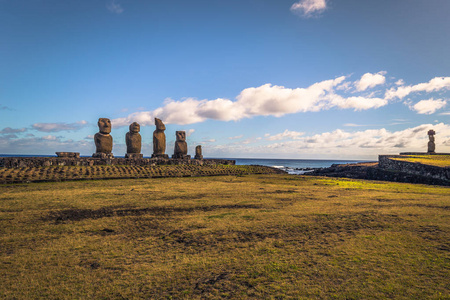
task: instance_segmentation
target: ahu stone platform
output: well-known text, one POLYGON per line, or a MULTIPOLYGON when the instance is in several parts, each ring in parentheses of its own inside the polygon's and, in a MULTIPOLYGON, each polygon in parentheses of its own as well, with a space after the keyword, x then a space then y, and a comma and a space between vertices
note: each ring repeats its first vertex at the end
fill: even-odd
POLYGON ((108 165, 148 166, 167 165, 203 165, 207 166, 216 165, 235 165, 235 160, 215 159, 174 159, 152 158, 136 158, 132 159, 128 158, 104 158, 82 157, 2 157, 0 160, 0 167, 9 168, 38 167, 61 166, 85 166, 108 165))

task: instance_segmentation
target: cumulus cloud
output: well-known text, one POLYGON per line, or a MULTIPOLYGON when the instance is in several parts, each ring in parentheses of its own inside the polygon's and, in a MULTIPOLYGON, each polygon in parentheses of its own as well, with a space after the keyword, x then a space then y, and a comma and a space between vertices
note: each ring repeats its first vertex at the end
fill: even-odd
POLYGON ((433 128, 436 132, 436 147, 439 152, 446 152, 450 151, 450 126, 443 123, 437 124, 424 124, 398 131, 390 131, 384 128, 380 129, 370 129, 353 132, 340 129, 313 135, 303 135, 294 140, 278 140, 271 143, 253 140, 251 144, 236 143, 221 145, 210 145, 208 152, 212 153, 216 156, 222 156, 235 157, 239 155, 242 157, 274 157, 278 158, 283 157, 324 158, 328 157, 333 159, 340 158, 345 158, 349 159, 362 158, 376 160, 379 154, 397 154, 400 152, 426 152, 428 139, 427 131, 433 128))
POLYGON ((291 139, 297 139, 301 136, 304 135, 304 132, 302 132, 290 131, 286 129, 284 132, 274 135, 265 135, 266 139, 270 141, 278 140, 291 139))
POLYGON ((327 9, 327 1, 325 0, 301 0, 301 1, 294 3, 290 8, 292 12, 302 15, 304 17, 310 17, 321 14, 323 12, 327 9))
POLYGON ((124 10, 121 5, 114 0, 113 0, 107 5, 107 9, 112 13, 119 14, 121 14, 124 10))
POLYGON ((417 112, 417 113, 422 114, 432 114, 436 112, 438 110, 442 108, 446 105, 447 101, 442 99, 437 99, 435 100, 432 98, 428 100, 422 100, 412 106, 409 107, 417 112))
POLYGON ((396 99, 394 98, 402 99, 411 94, 412 93, 423 92, 427 92, 427 93, 445 90, 450 90, 450 77, 436 77, 425 83, 421 83, 416 85, 402 86, 396 88, 394 87, 386 91, 385 95, 385 99, 396 99))
POLYGON ((25 132, 28 129, 24 128, 15 129, 8 127, 5 128, 0 131, 0 134, 12 134, 25 132))
POLYGON ((305 88, 290 88, 279 85, 274 85, 269 83, 256 87, 250 87, 242 90, 233 100, 221 98, 210 100, 206 99, 200 100, 191 97, 178 100, 166 99, 162 106, 152 111, 137 111, 125 117, 112 120, 114 127, 126 126, 135 121, 144 126, 154 124, 154 117, 162 119, 167 124, 176 124, 183 125, 203 122, 209 119, 221 121, 233 121, 260 116, 268 116, 281 117, 287 114, 306 112, 316 112, 335 108, 342 109, 352 109, 356 111, 375 109, 388 105, 390 100, 397 98, 401 99, 414 92, 423 92, 430 93, 450 89, 450 77, 436 77, 428 82, 410 86, 405 85, 393 87, 388 90, 380 89, 386 83, 385 70, 374 74, 369 73, 364 74, 359 81, 352 82, 346 80, 347 76, 340 77, 315 83, 305 88), (365 93, 366 89, 378 87, 369 94, 365 93), (385 97, 380 97, 375 96, 384 92, 385 97), (355 91, 349 91, 354 85, 355 91), (361 93, 359 96, 354 93, 361 93))
POLYGON ((202 122, 208 119, 224 121, 235 121, 246 118, 251 118, 257 116, 272 116, 279 117, 289 114, 301 112, 315 112, 335 107, 345 109, 363 110, 376 108, 386 105, 387 101, 379 98, 361 97, 352 97, 346 98, 335 93, 336 89, 343 84, 346 77, 342 76, 337 78, 316 83, 306 88, 287 88, 282 86, 267 84, 257 87, 246 88, 240 92, 235 101, 220 98, 213 100, 199 100, 192 98, 186 98, 180 101, 166 99, 163 106, 151 111, 144 111, 132 113, 126 117, 112 120, 114 127, 126 126, 135 121, 143 125, 153 125, 155 117, 162 119, 167 124, 178 124, 182 125, 202 122))
POLYGON ((378 85, 384 84, 386 80, 385 76, 383 76, 387 73, 384 71, 382 71, 375 74, 369 73, 364 74, 361 78, 360 80, 355 82, 355 85, 358 91, 363 91, 369 88, 372 88, 378 85))
POLYGON ((49 132, 70 131, 75 131, 80 129, 88 125, 88 122, 84 120, 74 123, 36 123, 32 125, 32 128, 38 131, 45 132, 49 132))

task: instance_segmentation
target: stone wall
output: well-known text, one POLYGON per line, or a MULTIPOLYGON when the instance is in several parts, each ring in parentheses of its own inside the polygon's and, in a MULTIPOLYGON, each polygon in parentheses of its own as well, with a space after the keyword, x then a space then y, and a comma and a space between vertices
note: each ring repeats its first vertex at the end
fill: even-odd
POLYGON ((170 165, 235 165, 235 160, 215 159, 204 159, 200 160, 194 159, 171 159, 149 158, 134 159, 118 158, 105 159, 88 157, 73 158, 67 157, 2 157, 0 160, 0 167, 12 168, 33 167, 64 166, 83 166, 106 165, 120 165, 143 166, 170 165))
POLYGON ((420 163, 415 163, 404 161, 402 161, 391 159, 397 157, 403 157, 398 155, 379 155, 379 168, 401 172, 409 174, 421 176, 426 177, 433 178, 446 181, 450 181, 450 167, 440 167, 422 164, 420 163))

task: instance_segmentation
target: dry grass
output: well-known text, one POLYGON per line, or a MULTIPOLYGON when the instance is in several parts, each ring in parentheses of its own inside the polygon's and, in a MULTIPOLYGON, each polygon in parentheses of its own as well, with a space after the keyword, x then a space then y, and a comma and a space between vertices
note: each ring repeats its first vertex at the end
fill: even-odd
POLYGON ((8 185, 0 185, 0 297, 7 299, 150 299, 208 299, 221 298, 244 299, 307 299, 449 299, 450 251, 450 189, 445 187, 284 175, 238 176, 91 181, 8 185))
POLYGON ((412 162, 441 167, 450 167, 450 155, 405 155, 401 157, 390 158, 394 160, 395 160, 412 162))

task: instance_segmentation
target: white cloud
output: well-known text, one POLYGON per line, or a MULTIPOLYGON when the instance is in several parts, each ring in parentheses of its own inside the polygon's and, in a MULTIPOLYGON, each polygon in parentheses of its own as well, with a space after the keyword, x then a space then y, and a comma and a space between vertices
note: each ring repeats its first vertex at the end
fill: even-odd
POLYGON ((447 101, 442 99, 437 99, 435 100, 432 98, 428 100, 422 100, 409 108, 414 109, 417 113, 422 114, 432 114, 446 105, 447 101))
POLYGON ((36 123, 32 125, 32 128, 38 131, 45 132, 49 132, 70 131, 75 131, 80 129, 88 125, 88 122, 84 120, 74 123, 36 123))
POLYGON ((321 13, 327 9, 327 1, 325 0, 302 0, 298 2, 297 2, 292 5, 290 9, 294 12, 299 14, 305 17, 309 17, 320 14, 321 13))
POLYGON ((401 86, 405 84, 405 83, 403 79, 399 79, 399 80, 395 82, 396 85, 401 86))
POLYGON ((280 158, 284 157, 291 158, 333 158, 331 159, 343 158, 352 159, 363 158, 375 160, 379 154, 397 154, 400 152, 426 152, 428 139, 427 131, 433 128, 436 132, 436 149, 440 152, 450 152, 450 126, 443 123, 437 124, 424 124, 414 127, 398 131, 390 131, 384 128, 380 129, 370 129, 353 132, 349 132, 339 129, 310 136, 302 136, 295 140, 283 141, 278 141, 270 144, 253 140, 251 144, 237 143, 225 145, 210 145, 208 151, 216 156, 239 157, 263 157, 268 158, 273 157, 280 158))
POLYGON ((240 139, 244 137, 244 135, 238 135, 240 136, 228 137, 229 140, 240 139))
POLYGON ((186 131, 186 136, 188 137, 192 135, 195 131, 195 129, 190 129, 186 131))
POLYGON ((331 102, 333 105, 343 109, 349 109, 353 108, 356 111, 371 109, 378 108, 387 105, 388 101, 384 99, 378 98, 366 98, 361 96, 344 98, 340 96, 335 95, 331 102))
POLYGON ((363 91, 369 88, 372 88, 378 85, 384 84, 386 79, 384 75, 387 73, 384 71, 382 71, 375 74, 369 73, 364 74, 361 78, 360 80, 355 82, 355 85, 358 91, 363 91))
POLYGON ((107 5, 107 9, 112 13, 119 14, 121 14, 124 10, 121 5, 114 0, 113 0, 107 5))
POLYGON ((345 127, 364 127, 369 125, 363 125, 351 123, 347 123, 342 125, 345 127))
POLYGON ((442 112, 444 113, 440 113, 439 115, 450 115, 450 112, 442 112))
POLYGON ((126 126, 135 121, 143 125, 153 125, 155 117, 162 119, 167 124, 178 124, 182 125, 202 122, 208 119, 224 121, 232 121, 259 116, 271 116, 280 117, 287 114, 302 112, 315 112, 336 107, 346 109, 364 110, 380 107, 388 103, 384 99, 365 97, 353 97, 345 98, 335 93, 335 89, 343 83, 346 77, 342 76, 335 79, 322 81, 305 88, 288 88, 271 84, 267 84, 257 87, 246 88, 236 97, 236 101, 220 98, 213 100, 199 100, 192 98, 186 98, 180 101, 166 99, 163 106, 152 111, 136 112, 124 118, 119 118, 112 121, 114 127, 126 126))
POLYGON ((283 133, 281 133, 271 136, 266 136, 267 140, 274 141, 274 140, 293 139, 297 139, 301 136, 304 135, 304 132, 302 132, 290 131, 286 129, 283 133))
POLYGON ((427 93, 450 89, 450 77, 435 77, 426 83, 422 83, 415 85, 411 86, 401 86, 397 88, 392 88, 386 91, 385 98, 389 100, 395 98, 402 99, 412 93, 423 92, 427 92, 427 93))

